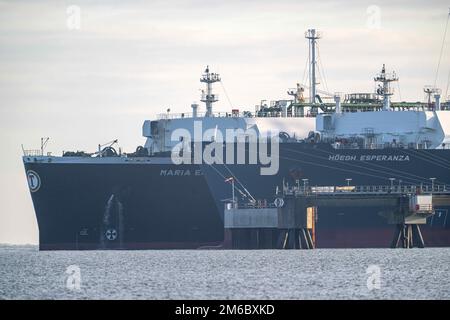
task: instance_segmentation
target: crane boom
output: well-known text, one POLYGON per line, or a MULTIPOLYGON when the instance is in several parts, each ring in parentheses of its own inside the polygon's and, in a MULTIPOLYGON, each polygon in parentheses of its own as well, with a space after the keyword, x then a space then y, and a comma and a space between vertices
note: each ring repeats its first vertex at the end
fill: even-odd
MULTIPOLYGON (((317 88, 314 90, 318 93, 322 94, 326 96, 332 97, 336 94, 328 92, 317 88)), ((302 84, 303 87, 309 89, 310 87, 306 85, 304 85, 302 84)))

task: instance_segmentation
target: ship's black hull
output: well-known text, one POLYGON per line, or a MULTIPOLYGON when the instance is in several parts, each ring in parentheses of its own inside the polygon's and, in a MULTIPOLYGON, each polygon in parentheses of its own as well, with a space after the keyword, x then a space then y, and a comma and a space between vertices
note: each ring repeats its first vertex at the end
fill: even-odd
MULTIPOLYGON (((329 146, 292 143, 281 143, 280 148, 280 167, 277 175, 261 176, 259 165, 176 165, 169 163, 170 159, 151 158, 147 160, 125 162, 121 160, 104 163, 97 159, 58 162, 28 158, 24 158, 26 173, 33 172, 39 176, 40 184, 38 189, 31 193, 39 227, 40 250, 67 249, 131 249, 220 247, 224 239, 223 220, 223 200, 231 198, 231 187, 223 179, 232 176, 237 177, 236 185, 241 189, 245 188, 257 199, 273 200, 276 186, 281 186, 283 182, 292 184, 307 178, 310 185, 385 185, 390 183, 389 178, 396 178, 395 183, 411 184, 430 183, 429 178, 436 178, 436 183, 450 184, 450 150, 334 150, 329 146)), ((387 223, 381 208, 319 208, 316 235, 317 247, 389 247, 395 227, 387 223)), ((450 246, 450 221, 447 217, 450 207, 441 207, 422 229, 426 246, 450 246)))
POLYGON ((136 164, 48 163, 25 163, 27 173, 31 170, 39 175, 41 186, 32 196, 39 228, 39 242, 41 250, 70 249, 138 249, 165 248, 194 248, 219 245, 223 238, 223 225, 198 167, 150 164, 136 164))

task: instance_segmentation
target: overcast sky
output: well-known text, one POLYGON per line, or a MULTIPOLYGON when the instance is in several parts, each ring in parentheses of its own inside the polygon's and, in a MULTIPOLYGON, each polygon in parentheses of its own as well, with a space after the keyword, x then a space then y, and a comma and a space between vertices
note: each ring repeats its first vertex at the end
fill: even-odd
MULTIPOLYGON (((372 92, 374 87, 373 77, 383 63, 397 72, 400 80, 394 100, 410 100, 423 100, 422 85, 433 84, 449 5, 448 1, 386 1, 244 1, 228 0, 190 1, 186 0, 138 1, 50 1, 0 1, 0 130, 1 134, 0 199, 0 243, 38 243, 38 230, 21 160, 21 144, 30 149, 39 147, 40 137, 51 136, 48 150, 58 154, 63 150, 95 150, 97 144, 118 138, 123 149, 129 152, 145 142, 141 134, 141 123, 170 108, 174 112, 189 112, 191 103, 199 99, 201 85, 198 80, 206 64, 222 74, 223 84, 234 107, 251 110, 262 99, 286 99, 286 89, 302 81, 307 55, 307 44, 303 35, 307 28, 316 28, 324 33, 318 48, 329 92, 372 92)), ((445 91, 450 67, 450 49, 447 41, 438 76, 437 84, 445 91)), ((217 111, 230 111, 231 105, 225 98, 214 106, 217 111)), ((220 84, 216 92, 224 95, 220 84)))

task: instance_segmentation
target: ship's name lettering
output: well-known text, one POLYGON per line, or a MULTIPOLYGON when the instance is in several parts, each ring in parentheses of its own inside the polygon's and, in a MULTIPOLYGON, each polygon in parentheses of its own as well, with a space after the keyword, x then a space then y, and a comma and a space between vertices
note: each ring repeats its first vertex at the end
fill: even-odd
POLYGON ((160 171, 160 176, 198 176, 202 175, 202 174, 201 170, 184 170, 178 169, 174 170, 170 169, 164 169, 160 171))
POLYGON ((338 154, 334 155, 330 155, 329 157, 329 161, 396 161, 400 162, 405 161, 410 161, 410 159, 409 155, 359 155, 361 156, 353 155, 343 155, 338 154))

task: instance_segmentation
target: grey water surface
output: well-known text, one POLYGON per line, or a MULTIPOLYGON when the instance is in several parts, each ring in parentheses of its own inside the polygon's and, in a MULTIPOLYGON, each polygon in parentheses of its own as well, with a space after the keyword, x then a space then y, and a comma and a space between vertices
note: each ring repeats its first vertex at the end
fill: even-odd
POLYGON ((18 246, 0 245, 0 299, 450 299, 450 248, 400 249, 335 249, 297 250, 259 250, 255 251, 239 250, 176 250, 142 251, 39 251, 37 246, 18 246))

